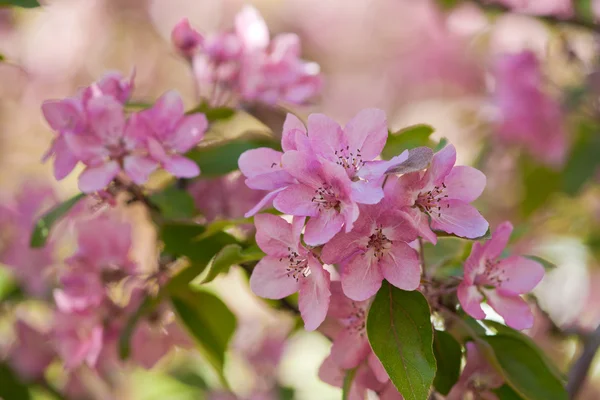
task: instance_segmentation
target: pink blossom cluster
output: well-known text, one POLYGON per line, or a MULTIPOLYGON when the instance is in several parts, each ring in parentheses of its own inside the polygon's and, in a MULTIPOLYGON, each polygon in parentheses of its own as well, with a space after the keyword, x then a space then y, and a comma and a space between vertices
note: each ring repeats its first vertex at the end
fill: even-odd
POLYGON ((235 18, 235 28, 231 31, 221 32, 203 36, 192 28, 186 18, 180 21, 172 31, 172 41, 179 52, 190 61, 197 84, 212 106, 258 102, 269 104, 284 102, 295 104, 305 104, 320 91, 322 80, 318 64, 300 59, 300 38, 292 33, 278 34, 271 41, 266 23, 255 8, 246 5, 235 18))
MULTIPOLYGON (((76 237, 76 249, 59 270, 57 284, 53 290, 52 323, 49 330, 42 331, 23 321, 18 321, 16 327, 17 341, 10 351, 10 362, 23 378, 33 380, 42 377, 47 366, 58 357, 75 380, 79 369, 84 365, 102 374, 110 373, 110 369, 120 365, 117 349, 118 341, 127 323, 140 306, 147 292, 146 280, 142 278, 137 264, 129 255, 132 243, 131 226, 109 213, 101 213, 94 216, 78 216, 75 223, 76 237), (127 298, 124 302, 115 297, 114 288, 118 284, 127 298)), ((154 311, 142 317, 135 326, 130 342, 132 360, 147 369, 152 367, 175 346, 190 346, 191 342, 175 322, 172 312, 162 303, 154 311)))
POLYGON ((151 108, 127 115, 125 105, 133 92, 133 76, 127 79, 116 73, 107 75, 99 81, 79 91, 76 96, 60 100, 48 100, 43 103, 42 111, 46 120, 56 135, 44 159, 54 156, 54 177, 59 180, 69 175, 80 161, 85 167, 79 178, 79 187, 82 192, 89 193, 104 189, 115 179, 123 179, 139 184, 145 183, 152 172, 160 166, 177 177, 188 178, 196 176, 200 173, 198 166, 192 161, 182 155, 201 141, 208 126, 206 117, 202 114, 185 115, 182 99, 175 91, 166 92, 151 108))
POLYGON ((534 53, 530 51, 524 51, 519 53, 505 54, 499 57, 494 65, 495 89, 493 95, 493 100, 498 110, 499 115, 495 126, 499 139, 506 143, 520 145, 539 161, 550 166, 559 167, 564 164, 567 155, 568 145, 565 116, 559 102, 548 94, 544 88, 545 84, 539 61, 534 53))

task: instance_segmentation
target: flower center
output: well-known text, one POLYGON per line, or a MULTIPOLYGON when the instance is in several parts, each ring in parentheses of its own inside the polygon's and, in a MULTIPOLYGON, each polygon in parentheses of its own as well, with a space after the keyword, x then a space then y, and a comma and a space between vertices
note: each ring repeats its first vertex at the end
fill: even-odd
POLYGON ((339 212, 340 210, 341 202, 338 198, 336 193, 331 185, 326 184, 328 183, 323 183, 323 185, 315 190, 315 196, 311 200, 312 202, 317 204, 319 211, 325 210, 334 209, 339 212))
POLYGON ((364 308, 359 306, 352 300, 352 312, 342 321, 348 330, 352 332, 356 333, 362 336, 366 333, 366 313, 364 308))
MULTIPOLYGON (((298 282, 300 278, 304 278, 308 277, 311 273, 310 267, 308 265, 308 259, 301 256, 295 251, 288 247, 289 253, 287 257, 289 263, 286 269, 288 277, 292 277, 294 279, 298 282)), ((281 262, 286 257, 281 257, 280 260, 281 262)))
MULTIPOLYGON (((448 194, 444 194, 444 190, 447 188, 444 182, 440 186, 436 186, 431 190, 419 194, 416 201, 416 205, 420 207, 423 211, 429 214, 436 214, 441 218, 442 208, 439 203, 446 198, 448 198, 448 194)), ((446 208, 450 208, 450 205, 446 203, 446 208)))
POLYGON ((475 285, 487 285, 495 287, 499 285, 503 282, 508 280, 508 278, 504 276, 505 270, 499 267, 500 260, 492 260, 486 259, 484 268, 483 272, 478 275, 475 279, 475 285))
POLYGON ((336 164, 341 166, 350 171, 351 174, 355 174, 361 167, 365 165, 365 161, 362 160, 362 156, 359 148, 354 151, 350 151, 350 147, 346 145, 346 147, 339 150, 335 151, 335 155, 337 158, 336 164))
POLYGON ((379 260, 383 257, 385 253, 391 246, 393 242, 384 235, 382 231, 382 226, 378 226, 375 230, 373 234, 369 237, 369 241, 367 245, 367 249, 373 249, 373 256, 379 260))

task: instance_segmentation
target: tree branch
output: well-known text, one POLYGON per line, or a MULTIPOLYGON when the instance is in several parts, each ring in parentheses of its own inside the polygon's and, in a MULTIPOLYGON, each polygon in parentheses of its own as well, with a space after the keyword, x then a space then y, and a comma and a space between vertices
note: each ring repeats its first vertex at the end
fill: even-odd
MULTIPOLYGON (((551 24, 566 24, 580 27, 591 30, 596 32, 600 32, 600 25, 594 22, 582 18, 578 16, 574 16, 569 18, 563 18, 547 15, 534 15, 532 16, 551 24)), ((490 4, 489 1, 483 0, 471 0, 471 2, 476 4, 486 11, 497 12, 513 12, 509 7, 498 4, 490 4)))
POLYGON ((571 368, 569 373, 569 377, 567 385, 567 390, 570 399, 574 399, 582 388, 594 358, 600 346, 600 324, 593 333, 588 337, 583 339, 584 344, 582 352, 578 359, 574 363, 571 368))

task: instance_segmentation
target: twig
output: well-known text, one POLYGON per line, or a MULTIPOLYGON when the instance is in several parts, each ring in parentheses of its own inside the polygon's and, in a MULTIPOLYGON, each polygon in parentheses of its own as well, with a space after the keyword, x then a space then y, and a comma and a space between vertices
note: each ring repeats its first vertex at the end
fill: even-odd
MULTIPOLYGON (((596 32, 600 32, 600 26, 594 22, 586 20, 580 17, 576 16, 568 18, 563 18, 547 15, 544 16, 540 15, 535 15, 535 17, 548 23, 555 24, 565 24, 572 25, 592 30, 596 32)), ((498 12, 513 12, 510 8, 506 6, 498 4, 490 4, 489 1, 481 0, 472 0, 472 2, 478 5, 483 9, 487 11, 498 12)))
POLYGON ((600 324, 593 333, 587 338, 583 340, 584 344, 582 352, 578 359, 574 363, 571 368, 569 373, 569 377, 567 385, 567 390, 570 399, 575 399, 580 390, 581 390, 587 376, 593 360, 600 346, 600 324))

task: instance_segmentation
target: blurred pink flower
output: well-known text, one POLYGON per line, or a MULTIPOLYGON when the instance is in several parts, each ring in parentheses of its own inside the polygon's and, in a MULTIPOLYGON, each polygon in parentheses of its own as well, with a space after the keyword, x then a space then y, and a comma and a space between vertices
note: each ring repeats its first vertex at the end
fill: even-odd
POLYGON ((50 341, 50 335, 39 331, 22 320, 18 320, 15 326, 17 338, 17 342, 10 350, 9 356, 11 365, 19 374, 25 380, 33 380, 43 377, 45 369, 53 360, 55 356, 55 352, 50 341))
POLYGON ((392 199, 401 210, 409 215, 414 227, 423 238, 435 244, 437 240, 436 235, 432 230, 439 230, 459 236, 469 238, 476 238, 484 235, 489 227, 488 223, 470 203, 478 198, 485 188, 486 178, 484 174, 477 169, 467 166, 455 166, 456 158, 456 150, 451 143, 435 154, 429 167, 425 173, 419 172, 413 172, 397 177, 388 179, 385 188, 386 197, 392 199))
POLYGON ((384 279, 388 281, 393 285, 404 290, 416 290, 420 284, 421 270, 418 254, 407 243, 417 239, 417 233, 413 228, 405 213, 391 208, 389 202, 385 201, 377 205, 367 206, 361 206, 359 219, 355 222, 353 231, 346 233, 339 233, 324 246, 321 257, 326 264, 341 264, 341 284, 345 295, 356 301, 364 301, 375 295, 384 279))
POLYGON ((259 247, 267 254, 255 267, 250 279, 250 286, 253 292, 262 298, 280 299, 299 292, 298 298, 300 313, 305 323, 305 330, 315 330, 324 320, 328 309, 330 297, 330 281, 329 272, 325 270, 317 258, 300 243, 301 230, 304 225, 304 218, 294 218, 292 225, 278 216, 270 214, 260 214, 255 217, 255 223, 257 231, 256 240, 259 247))
POLYGON ((2 247, 0 247, 0 262, 9 267, 27 293, 34 296, 43 296, 48 291, 48 270, 55 262, 54 252, 55 248, 52 236, 43 248, 34 248, 30 247, 31 234, 39 216, 51 206, 57 203, 57 199, 52 189, 44 183, 27 182, 20 188, 18 193, 11 199, 6 199, 0 206, 0 227, 3 233, 2 247))
POLYGON ((485 400, 498 400, 498 397, 490 390, 499 388, 504 383, 503 379, 486 360, 479 351, 475 343, 469 341, 466 345, 467 360, 466 364, 458 381, 452 388, 445 400, 462 400, 471 396, 485 400))
POLYGON ((539 62, 534 53, 527 51, 519 53, 503 55, 496 61, 494 74, 496 79, 493 99, 499 111, 499 119, 496 124, 496 128, 499 139, 509 143, 521 145, 534 157, 541 162, 552 166, 559 167, 564 163, 568 148, 567 135, 565 124, 564 115, 559 102, 548 95, 543 89, 544 82, 539 62))
POLYGON ((227 105, 231 102, 250 102, 259 101, 270 105, 280 101, 303 105, 320 91, 321 81, 319 65, 300 60, 300 40, 295 34, 280 34, 270 41, 268 28, 257 10, 250 6, 245 6, 235 18, 235 28, 233 32, 221 32, 204 37, 191 28, 186 19, 176 25, 172 33, 172 40, 180 52, 191 61, 197 83, 212 106, 227 105))
POLYGON ((57 351, 63 361, 66 368, 71 369, 78 367, 84 363, 91 367, 95 367, 97 363, 103 346, 104 329, 100 317, 91 313, 87 315, 58 312, 55 313, 53 333, 57 351))
POLYGON ((545 271, 542 265, 525 257, 515 256, 499 259, 508 242, 513 229, 511 222, 504 222, 498 226, 492 235, 491 239, 484 243, 475 242, 470 255, 465 262, 463 280, 459 286, 457 293, 461 306, 468 314, 477 319, 485 319, 485 314, 480 305, 485 298, 490 306, 503 317, 508 326, 519 330, 530 328, 533 324, 533 315, 527 302, 522 299, 520 295, 531 291, 542 279, 545 271))

